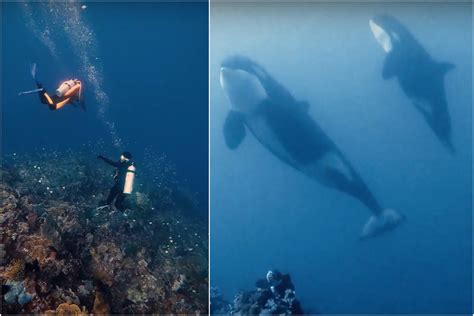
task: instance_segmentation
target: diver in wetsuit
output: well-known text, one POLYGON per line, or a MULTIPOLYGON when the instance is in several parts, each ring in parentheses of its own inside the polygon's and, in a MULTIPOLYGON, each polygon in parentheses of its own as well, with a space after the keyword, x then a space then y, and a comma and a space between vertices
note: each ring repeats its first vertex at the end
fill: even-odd
POLYGON ((110 206, 115 198, 115 207, 120 211, 124 212, 126 208, 125 205, 125 200, 127 196, 132 193, 134 176, 135 172, 135 168, 134 164, 132 160, 132 156, 130 152, 123 152, 118 162, 113 161, 101 155, 100 154, 97 158, 102 160, 108 164, 116 168, 116 172, 114 178, 115 182, 113 186, 110 190, 106 202, 99 206, 99 208, 110 206))
POLYGON ((259 294, 260 292, 259 302, 260 306, 265 306, 268 300, 272 298, 277 301, 283 302, 288 306, 291 311, 291 314, 295 314, 297 315, 304 314, 299 301, 296 299, 295 292, 295 288, 292 282, 289 274, 284 274, 276 270, 270 270, 267 274, 265 279, 261 279, 257 281, 256 286, 260 289, 259 294))
POLYGON ((41 83, 37 80, 36 75, 36 64, 33 64, 31 71, 31 75, 36 84, 37 89, 29 91, 21 92, 20 91, 19 95, 24 95, 36 92, 38 92, 41 103, 48 105, 50 110, 58 110, 67 104, 71 104, 75 106, 77 103, 85 112, 85 106, 84 101, 82 97, 82 84, 80 80, 76 79, 72 79, 62 82, 56 90, 54 95, 50 95, 43 87, 41 83))
POLYGON ((81 96, 82 84, 78 79, 73 79, 62 82, 57 90, 55 95, 50 96, 47 91, 43 88, 41 83, 37 82, 37 88, 42 90, 38 90, 40 100, 43 104, 47 104, 50 110, 58 110, 67 104, 73 104, 77 101, 80 105, 83 110, 85 110, 84 103, 81 96))

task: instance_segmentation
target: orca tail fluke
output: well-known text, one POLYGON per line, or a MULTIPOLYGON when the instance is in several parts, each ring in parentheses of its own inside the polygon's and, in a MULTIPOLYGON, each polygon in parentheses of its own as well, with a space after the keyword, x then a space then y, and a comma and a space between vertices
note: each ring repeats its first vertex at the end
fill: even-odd
POLYGON ((377 215, 372 215, 369 219, 364 226, 360 235, 360 239, 365 239, 377 236, 394 229, 398 226, 405 220, 405 216, 392 209, 384 209, 377 215))

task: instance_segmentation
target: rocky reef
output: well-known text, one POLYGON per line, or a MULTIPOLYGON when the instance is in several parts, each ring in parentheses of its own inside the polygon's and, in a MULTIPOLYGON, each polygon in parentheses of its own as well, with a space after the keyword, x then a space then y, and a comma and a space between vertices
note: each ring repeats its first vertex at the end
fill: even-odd
POLYGON ((211 287, 210 294, 210 302, 211 314, 218 315, 303 315, 304 313, 299 301, 297 300, 294 286, 289 275, 281 273, 277 271, 268 271, 266 278, 256 280, 255 289, 251 290, 243 290, 236 294, 232 302, 226 301, 217 287, 211 287))
POLYGON ((97 210, 97 204, 105 199, 112 184, 111 168, 97 161, 91 152, 41 150, 34 155, 14 154, 4 159, 1 170, 0 199, 0 223, 2 227, 0 247, 0 279, 2 283, 2 314, 36 313, 55 315, 75 315, 119 313, 204 314, 208 313, 208 244, 207 217, 196 215, 198 206, 193 196, 162 175, 159 184, 147 180, 138 173, 134 194, 127 200, 128 208, 125 213, 112 209, 97 210))

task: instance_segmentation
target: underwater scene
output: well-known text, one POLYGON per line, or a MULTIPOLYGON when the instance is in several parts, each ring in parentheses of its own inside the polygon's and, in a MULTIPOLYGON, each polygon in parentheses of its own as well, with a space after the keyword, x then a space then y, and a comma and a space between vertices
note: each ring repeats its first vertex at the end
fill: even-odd
POLYGON ((211 2, 210 7, 210 296, 212 314, 472 314, 472 3, 375 2, 251 3, 211 2))
POLYGON ((0 278, 2 285, 1 314, 94 315, 117 314, 207 314, 208 307, 208 3, 161 3, 35 2, 2 3, 2 136, 0 202, 1 241, 0 246, 0 278))

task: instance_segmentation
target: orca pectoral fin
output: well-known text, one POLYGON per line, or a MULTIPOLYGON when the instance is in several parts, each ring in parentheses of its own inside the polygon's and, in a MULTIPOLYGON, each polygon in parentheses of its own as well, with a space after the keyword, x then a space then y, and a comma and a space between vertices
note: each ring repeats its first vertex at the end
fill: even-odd
POLYGON ((449 71, 455 68, 456 66, 453 64, 449 62, 441 62, 439 63, 438 64, 438 70, 444 75, 449 71))
POLYGON ((244 138, 246 134, 244 122, 244 115, 235 111, 230 111, 225 121, 223 129, 224 136, 226 144, 230 149, 236 149, 240 144, 244 138))

